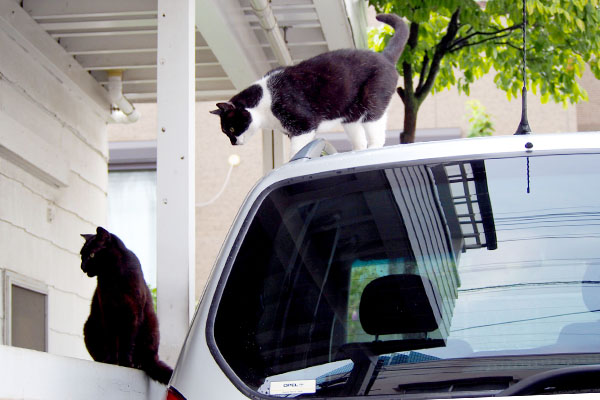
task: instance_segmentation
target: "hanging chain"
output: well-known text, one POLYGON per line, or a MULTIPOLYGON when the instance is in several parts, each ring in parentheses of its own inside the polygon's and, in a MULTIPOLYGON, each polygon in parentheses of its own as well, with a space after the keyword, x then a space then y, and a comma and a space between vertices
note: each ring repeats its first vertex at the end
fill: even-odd
POLYGON ((530 160, 528 156, 527 158, 527 192, 529 195, 530 191, 530 160))

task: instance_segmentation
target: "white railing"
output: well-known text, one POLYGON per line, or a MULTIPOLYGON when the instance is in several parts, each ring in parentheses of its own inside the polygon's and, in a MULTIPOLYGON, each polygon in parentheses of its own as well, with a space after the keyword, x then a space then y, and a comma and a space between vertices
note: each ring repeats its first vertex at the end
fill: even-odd
POLYGON ((0 399, 28 399, 60 400, 73 399, 98 400, 164 400, 166 387, 148 378, 144 372, 138 370, 84 360, 59 356, 41 352, 0 345, 0 399))

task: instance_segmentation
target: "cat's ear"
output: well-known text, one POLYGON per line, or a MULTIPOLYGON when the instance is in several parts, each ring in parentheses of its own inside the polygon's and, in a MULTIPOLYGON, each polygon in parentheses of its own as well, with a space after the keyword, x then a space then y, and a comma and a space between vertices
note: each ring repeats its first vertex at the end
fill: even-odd
POLYGON ((96 231, 98 236, 101 240, 105 240, 109 239, 110 235, 110 233, 102 227, 98 226, 96 231))
POLYGON ((86 241, 86 242, 91 239, 96 235, 93 234, 81 234, 81 235, 86 241))
POLYGON ((230 103, 218 103, 216 104, 218 108, 217 110, 210 111, 210 113, 218 115, 221 115, 226 112, 229 111, 233 110, 235 107, 230 103))

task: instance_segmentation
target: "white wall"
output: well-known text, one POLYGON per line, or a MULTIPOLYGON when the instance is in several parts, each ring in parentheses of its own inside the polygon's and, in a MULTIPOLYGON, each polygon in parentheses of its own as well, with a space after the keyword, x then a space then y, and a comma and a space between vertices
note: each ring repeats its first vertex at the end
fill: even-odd
POLYGON ((165 395, 165 386, 148 378, 143 371, 100 363, 63 357, 22 349, 4 346, 0 346, 0 399, 36 399, 55 400, 74 399, 97 400, 163 400, 165 395))
MULTIPOLYGON (((81 98, 81 94, 73 91, 74 83, 57 73, 55 67, 42 63, 43 57, 26 38, 28 31, 22 36, 0 14, 0 125, 0 269, 15 272, 33 281, 46 283, 48 290, 48 349, 51 353, 85 358, 89 358, 82 339, 82 326, 89 313, 89 303, 96 282, 81 273, 79 251, 83 243, 80 233, 91 233, 97 225, 103 224, 106 218, 107 156, 106 122, 98 109, 81 98)), ((4 312, 0 311, 0 325, 4 325, 4 312)))

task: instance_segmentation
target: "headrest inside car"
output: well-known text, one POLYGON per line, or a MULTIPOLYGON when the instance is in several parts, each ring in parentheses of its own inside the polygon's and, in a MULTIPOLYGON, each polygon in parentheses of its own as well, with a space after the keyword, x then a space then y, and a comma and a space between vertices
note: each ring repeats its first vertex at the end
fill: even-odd
POLYGON ((371 335, 380 335, 425 332, 431 332, 438 328, 439 313, 435 312, 433 307, 437 307, 436 301, 439 297, 435 288, 427 278, 419 275, 409 274, 397 274, 378 278, 369 283, 365 288, 362 294, 359 309, 360 322, 364 331, 371 335))

